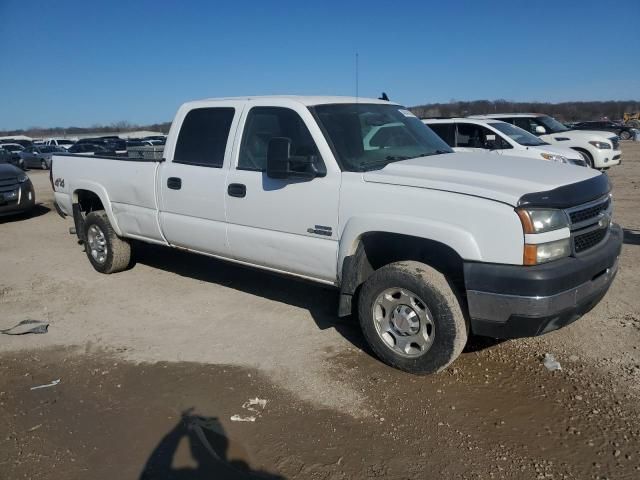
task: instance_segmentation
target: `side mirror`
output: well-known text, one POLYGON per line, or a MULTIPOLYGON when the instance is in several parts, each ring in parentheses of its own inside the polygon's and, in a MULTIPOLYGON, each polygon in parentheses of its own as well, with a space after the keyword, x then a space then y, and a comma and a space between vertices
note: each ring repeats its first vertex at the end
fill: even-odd
POLYGON ((293 156, 290 154, 291 146, 291 139, 284 137, 275 137, 269 140, 267 155, 267 168, 266 173, 269 178, 280 179, 293 178, 310 179, 314 178, 320 174, 316 166, 317 160, 317 156, 313 155, 305 156, 293 156))
POLYGON ((546 134, 546 129, 542 126, 539 125, 535 127, 535 133, 538 134, 546 134))

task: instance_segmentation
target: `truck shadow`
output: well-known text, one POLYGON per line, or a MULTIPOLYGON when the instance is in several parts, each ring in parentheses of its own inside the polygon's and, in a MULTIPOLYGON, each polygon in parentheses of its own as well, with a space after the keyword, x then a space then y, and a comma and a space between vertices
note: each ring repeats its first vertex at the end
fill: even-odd
POLYGON ((206 417, 194 415, 188 410, 182 414, 181 418, 172 430, 163 437, 153 451, 144 466, 138 480, 189 480, 212 479, 247 480, 256 479, 275 480, 284 479, 284 477, 261 471, 252 471, 243 459, 229 459, 230 441, 218 419, 214 417, 206 417), (174 461, 180 444, 187 439, 191 458, 187 462, 192 466, 174 467, 174 461))
POLYGON ((328 286, 324 286, 308 281, 227 262, 202 255, 149 244, 135 243, 135 262, 183 276, 223 286, 278 302, 305 309, 310 313, 318 328, 322 330, 333 328, 356 347, 371 354, 362 336, 357 320, 351 317, 341 318, 337 316, 338 304, 338 291, 328 286))
POLYGON ((624 228, 623 231, 623 243, 630 245, 640 245, 640 230, 633 230, 624 228))

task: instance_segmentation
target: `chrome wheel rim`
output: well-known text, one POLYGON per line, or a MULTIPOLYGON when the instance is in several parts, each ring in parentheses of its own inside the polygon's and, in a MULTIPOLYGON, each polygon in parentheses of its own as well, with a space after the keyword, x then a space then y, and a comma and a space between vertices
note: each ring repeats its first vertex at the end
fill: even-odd
POLYGON ((424 301, 417 295, 409 290, 401 288, 389 288, 380 293, 372 305, 372 316, 376 331, 386 347, 390 349, 395 353, 404 357, 413 358, 421 356, 428 352, 433 343, 435 334, 435 326, 431 312, 424 301))
POLYGON ((96 225, 91 225, 88 230, 87 235, 87 241, 92 258, 99 264, 104 264, 106 261, 108 249, 105 236, 102 230, 96 225))

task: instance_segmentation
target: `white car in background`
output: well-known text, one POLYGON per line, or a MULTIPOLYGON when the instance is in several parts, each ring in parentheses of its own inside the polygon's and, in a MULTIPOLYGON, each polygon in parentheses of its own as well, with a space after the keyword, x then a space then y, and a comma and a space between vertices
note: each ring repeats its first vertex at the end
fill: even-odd
POLYGON ((45 140, 44 145, 65 148, 63 149, 67 150, 72 147, 75 143, 74 141, 67 139, 52 138, 45 140))
POLYGON ((570 148, 580 153, 589 166, 599 169, 609 168, 620 163, 622 157, 619 142, 619 138, 615 135, 604 132, 579 130, 572 130, 548 115, 527 113, 506 113, 469 117, 474 119, 495 120, 501 120, 515 125, 537 136, 541 139, 555 146, 570 148))
POLYGON ((524 130, 508 123, 495 120, 486 120, 463 118, 450 118, 448 119, 423 119, 422 121, 426 124, 457 152, 483 152, 507 155, 517 157, 524 157, 582 166, 588 166, 580 154, 572 149, 552 146, 524 130))

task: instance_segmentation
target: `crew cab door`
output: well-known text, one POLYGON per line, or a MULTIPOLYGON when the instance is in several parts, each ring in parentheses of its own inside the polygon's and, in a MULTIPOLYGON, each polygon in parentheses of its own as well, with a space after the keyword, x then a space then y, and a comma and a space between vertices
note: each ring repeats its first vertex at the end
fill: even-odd
POLYGON ((337 240, 339 192, 341 175, 322 133, 306 107, 271 101, 263 106, 258 102, 243 113, 241 133, 236 140, 233 165, 229 172, 226 190, 228 236, 233 257, 241 261, 325 281, 336 282, 338 244, 337 240), (269 178, 266 173, 267 151, 270 139, 283 136, 291 140, 291 155, 317 155, 327 173, 309 180, 291 178, 283 179, 269 178))
POLYGON ((229 165, 234 133, 243 108, 243 103, 231 101, 216 102, 215 106, 180 110, 176 116, 165 151, 166 161, 161 165, 157 187, 160 199, 160 223, 163 234, 170 244, 220 256, 230 256, 226 235, 225 200, 226 177, 229 165))

